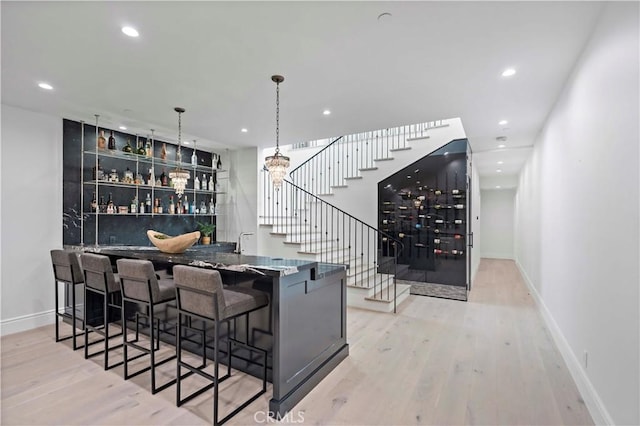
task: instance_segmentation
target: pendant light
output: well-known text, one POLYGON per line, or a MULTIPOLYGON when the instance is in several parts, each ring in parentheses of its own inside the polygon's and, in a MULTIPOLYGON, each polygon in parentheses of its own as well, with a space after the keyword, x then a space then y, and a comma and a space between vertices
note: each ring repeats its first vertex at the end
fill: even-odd
POLYGON ((279 75, 272 75, 271 80, 276 83, 276 149, 274 155, 266 157, 265 161, 265 165, 270 175, 274 187, 277 191, 279 189, 286 173, 286 169, 289 167, 290 163, 289 157, 281 155, 279 149, 279 84, 284 81, 284 77, 279 75))
POLYGON ((181 152, 181 114, 185 112, 185 109, 180 107, 175 107, 174 109, 178 114, 178 140, 177 163, 177 167, 169 173, 169 176, 175 189, 175 192, 179 199, 183 194, 185 189, 188 181, 190 178, 190 173, 187 171, 181 168, 182 159, 181 152))

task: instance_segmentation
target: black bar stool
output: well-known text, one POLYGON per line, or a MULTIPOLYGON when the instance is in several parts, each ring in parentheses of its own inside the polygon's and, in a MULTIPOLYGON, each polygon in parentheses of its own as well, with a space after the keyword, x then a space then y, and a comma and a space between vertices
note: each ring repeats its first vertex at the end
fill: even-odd
MULTIPOLYGON (((54 310, 55 314, 55 334, 56 342, 72 339, 73 343, 73 349, 76 350, 84 347, 77 344, 77 337, 82 336, 83 332, 76 334, 76 330, 78 319, 76 315, 76 286, 85 284, 78 258, 78 253, 68 250, 55 249, 50 251, 52 262, 55 284, 55 306, 54 310), (59 303, 58 284, 63 283, 67 289, 71 289, 71 299, 72 309, 71 313, 72 325, 72 335, 61 338, 60 335, 58 318, 65 318, 67 314, 58 312, 59 308, 59 303)), ((86 322, 82 319, 82 323, 86 322)))
MULTIPOLYGON (((177 297, 178 320, 177 355, 177 405, 179 406, 213 387, 214 391, 214 414, 213 425, 221 425, 227 421, 255 400, 266 391, 267 365, 267 351, 234 339, 228 334, 227 339, 227 373, 223 377, 219 376, 220 327, 223 323, 227 323, 227 330, 230 330, 230 320, 246 315, 248 320, 249 313, 262 308, 268 305, 268 299, 265 293, 256 290, 244 288, 240 291, 224 288, 219 271, 179 265, 173 268, 177 297), (219 383, 231 376, 231 370, 232 344, 243 347, 251 352, 256 352, 262 355, 264 361, 262 365, 262 387, 259 391, 222 419, 218 421, 218 405, 219 383), (214 374, 212 375, 203 370, 206 365, 196 366, 192 365, 183 360, 181 354, 183 328, 190 328, 183 323, 185 317, 190 325, 193 318, 214 324, 214 374), (181 367, 187 368, 191 372, 196 373, 212 382, 182 399, 181 396, 181 367)), ((202 350, 206 351, 206 338, 203 338, 202 350)))
POLYGON ((85 290, 84 292, 85 342, 88 342, 88 334, 91 330, 104 337, 102 339, 91 343, 94 344, 104 342, 104 349, 95 353, 89 354, 88 348, 89 344, 85 344, 84 353, 85 359, 104 353, 104 371, 123 364, 119 362, 113 365, 109 366, 108 356, 110 349, 114 349, 124 346, 121 344, 109 348, 109 339, 123 335, 121 323, 121 331, 113 335, 109 335, 110 312, 110 308, 118 309, 119 317, 121 317, 120 288, 119 278, 113 271, 109 257, 95 254, 85 253, 80 256, 84 274, 85 290), (101 295, 103 303, 103 319, 101 324, 97 326, 93 326, 89 324, 87 311, 88 299, 89 293, 97 294, 101 295))
POLYGON ((176 382, 175 378, 156 388, 156 367, 166 363, 176 358, 175 354, 158 362, 156 360, 156 353, 160 346, 160 319, 155 316, 154 307, 164 305, 176 299, 175 287, 172 279, 158 279, 155 273, 153 265, 149 260, 119 259, 116 262, 121 285, 122 297, 122 315, 124 358, 124 380, 129 379, 150 370, 151 374, 151 390, 152 394, 162 391, 176 382), (145 307, 145 313, 135 312, 136 337, 134 340, 128 341, 126 325, 127 315, 127 302, 139 304, 145 307), (149 335, 150 341, 149 348, 137 344, 139 337, 139 317, 147 317, 149 324, 149 335), (132 374, 128 373, 128 362, 146 355, 150 355, 150 365, 132 374), (138 349, 143 353, 128 359, 128 347, 138 349))

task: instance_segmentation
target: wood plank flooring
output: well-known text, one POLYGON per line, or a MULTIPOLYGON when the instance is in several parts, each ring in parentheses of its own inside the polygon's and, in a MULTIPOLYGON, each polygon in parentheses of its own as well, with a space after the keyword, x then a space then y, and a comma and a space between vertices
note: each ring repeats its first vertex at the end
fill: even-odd
MULTIPOLYGON (((413 295, 402 305, 396 315, 348 309, 348 339, 351 355, 293 409, 283 423, 354 425, 474 424, 481 425, 589 425, 593 422, 561 357, 513 261, 483 259, 468 303, 413 295)), ((149 374, 143 374, 125 382, 122 378, 122 366, 103 372, 101 356, 84 361, 82 350, 72 351, 69 342, 54 343, 52 325, 1 338, 1 425, 72 424, 110 425, 191 425, 212 424, 212 398, 206 393, 178 409, 175 405, 175 386, 155 395, 150 394, 149 374)), ((259 382, 240 373, 221 385, 221 413, 229 411, 233 400, 249 394, 259 387, 259 382)), ((269 391, 227 424, 264 424, 271 387, 269 391)), ((160 383, 175 376, 175 362, 161 366, 160 383)), ((188 378, 187 391, 198 379, 188 378)), ((119 352, 113 351, 112 362, 119 361, 119 352)))

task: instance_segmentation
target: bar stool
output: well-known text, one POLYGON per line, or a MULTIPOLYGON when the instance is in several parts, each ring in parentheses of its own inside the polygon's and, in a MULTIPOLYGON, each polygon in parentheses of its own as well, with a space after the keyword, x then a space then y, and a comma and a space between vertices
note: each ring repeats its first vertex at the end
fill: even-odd
POLYGON ((56 342, 72 339, 73 343, 73 349, 76 350, 84 347, 77 345, 77 337, 82 336, 82 332, 77 334, 75 333, 77 319, 76 312, 76 286, 85 284, 77 253, 69 250, 54 249, 50 251, 53 269, 55 285, 55 332, 56 342), (67 314, 58 312, 59 308, 59 301, 58 284, 63 283, 67 289, 71 289, 72 310, 71 314, 72 322, 72 335, 61 338, 60 335, 58 318, 64 318, 67 314))
POLYGON ((156 352, 160 347, 160 319, 155 316, 154 307, 164 305, 176 299, 176 292, 172 279, 157 279, 152 262, 146 260, 120 259, 116 261, 122 292, 122 315, 124 358, 124 380, 129 379, 150 370, 151 374, 151 390, 152 394, 162 391, 176 382, 175 378, 156 388, 156 367, 166 363, 176 358, 175 354, 156 363, 156 352), (127 314, 127 302, 144 305, 146 313, 136 312, 135 316, 136 332, 136 339, 128 341, 126 326, 127 314), (150 341, 149 348, 137 344, 139 337, 139 317, 147 317, 149 324, 149 333, 150 341), (132 374, 128 373, 128 362, 150 354, 150 365, 132 374), (130 347, 138 350, 143 353, 128 359, 128 351, 130 347), (155 335, 157 330, 157 339, 155 335))
POLYGON ((91 344, 104 342, 104 349, 89 355, 88 346, 85 343, 84 354, 85 359, 104 353, 104 371, 120 365, 124 362, 119 362, 113 365, 109 366, 108 357, 110 349, 114 349, 124 346, 121 344, 109 348, 109 338, 116 337, 123 335, 121 324, 121 332, 114 335, 109 335, 109 320, 110 308, 117 308, 121 316, 121 305, 119 301, 120 286, 119 277, 113 271, 109 257, 95 254, 85 253, 80 256, 84 275, 84 280, 85 284, 84 297, 85 303, 84 316, 87 320, 87 304, 89 293, 97 294, 101 295, 103 303, 103 322, 98 326, 89 325, 85 320, 85 342, 88 342, 88 334, 91 330, 104 337, 101 339, 91 344))
MULTIPOLYGON (((213 425, 220 425, 226 422, 251 403, 266 391, 267 365, 267 351, 234 339, 227 332, 227 372, 223 377, 219 376, 220 325, 227 323, 227 330, 230 330, 230 321, 235 318, 246 315, 248 320, 249 313, 269 305, 267 295, 257 290, 243 288, 241 292, 223 287, 219 271, 181 265, 177 265, 173 270, 177 296, 178 322, 177 353, 177 405, 179 406, 213 387, 214 391, 214 414, 213 425), (218 405, 219 383, 231 376, 231 370, 232 344, 244 347, 251 352, 256 352, 262 355, 264 361, 261 365, 262 369, 262 389, 222 419, 218 421, 218 405), (214 371, 212 375, 204 371, 204 366, 193 366, 182 359, 182 328, 189 328, 184 323, 185 317, 191 323, 192 318, 214 323, 214 371), (182 367, 207 379, 212 382, 182 399, 181 396, 181 371, 182 367)), ((206 351, 206 339, 203 338, 203 351, 206 351)))

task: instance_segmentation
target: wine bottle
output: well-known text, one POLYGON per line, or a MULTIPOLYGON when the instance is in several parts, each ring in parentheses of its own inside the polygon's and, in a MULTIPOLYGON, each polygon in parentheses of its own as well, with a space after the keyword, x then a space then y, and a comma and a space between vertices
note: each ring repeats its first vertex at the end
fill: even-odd
POLYGON ((115 206, 112 197, 112 193, 109 193, 109 196, 107 204, 107 208, 106 213, 109 214, 114 214, 115 212, 115 206))
POLYGON ((169 209, 169 214, 175 214, 175 205, 173 200, 173 196, 170 196, 169 209))
POLYGON ((189 212, 189 205, 188 198, 185 194, 184 200, 183 211, 184 214, 188 214, 189 212))
POLYGON ((126 153, 133 153, 133 149, 130 143, 130 139, 127 139, 127 144, 123 147, 122 151, 126 153))
POLYGON ((107 145, 107 142, 105 137, 104 130, 100 130, 99 135, 97 139, 97 145, 98 149, 106 149, 107 145))
POLYGON ((162 187, 163 186, 168 186, 168 179, 166 174, 165 173, 164 168, 163 171, 160 177, 162 187))
POLYGON ((145 202, 145 211, 147 211, 149 213, 153 212, 152 211, 152 203, 150 193, 147 193, 147 194, 145 202))
POLYGON ((100 198, 99 209, 99 213, 106 213, 106 210, 107 206, 103 195, 101 195, 100 198))
POLYGON ((110 134, 108 141, 108 149, 111 150, 115 150, 116 148, 116 143, 113 130, 112 131, 111 129, 110 134))

